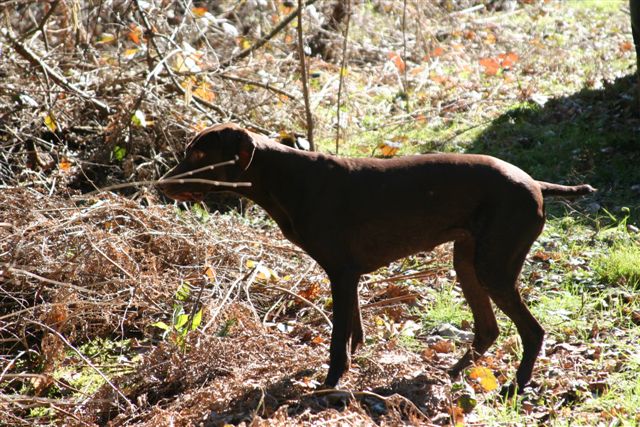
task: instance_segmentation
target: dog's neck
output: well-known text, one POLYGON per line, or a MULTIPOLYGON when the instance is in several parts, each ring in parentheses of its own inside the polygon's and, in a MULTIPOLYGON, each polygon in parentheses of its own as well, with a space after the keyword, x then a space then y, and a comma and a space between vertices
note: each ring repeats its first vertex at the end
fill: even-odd
POLYGON ((319 179, 326 170, 333 168, 340 168, 340 162, 337 158, 313 152, 307 152, 288 147, 266 138, 255 141, 256 148, 251 163, 245 172, 239 177, 239 181, 252 183, 250 187, 239 187, 234 191, 250 199, 262 207, 276 221, 287 238, 295 243, 300 243, 296 231, 293 226, 298 215, 304 215, 303 209, 299 208, 307 197, 312 197, 317 190, 312 183, 319 183, 318 179, 308 179, 310 173, 319 179))

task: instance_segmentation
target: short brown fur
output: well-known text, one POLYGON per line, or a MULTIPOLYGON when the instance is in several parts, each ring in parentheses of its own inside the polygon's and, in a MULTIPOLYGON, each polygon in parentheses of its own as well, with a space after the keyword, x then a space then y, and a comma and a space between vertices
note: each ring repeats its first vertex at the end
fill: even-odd
MULTIPOLYGON (((353 353, 364 342, 357 290, 360 276, 416 252, 427 251, 444 242, 454 241, 454 267, 464 295, 473 313, 475 337, 471 347, 450 372, 455 377, 489 348, 498 336, 498 326, 490 303, 491 299, 515 324, 523 344, 523 357, 517 372, 517 382, 506 391, 522 390, 530 380, 535 362, 543 342, 544 331, 523 302, 517 288, 517 279, 528 251, 544 226, 544 195, 577 196, 596 191, 589 185, 565 186, 537 181, 515 166, 493 157, 483 155, 435 154, 401 157, 392 159, 344 158, 293 149, 232 124, 212 126, 195 137, 188 146, 185 159, 168 174, 168 178, 209 165, 237 158, 236 164, 194 174, 192 177, 219 181, 251 183, 251 187, 239 187, 232 190, 258 203, 273 217, 286 237, 307 252, 326 272, 330 278, 333 301, 333 327, 330 350, 330 366, 325 383, 334 387, 349 365, 349 350, 353 353)), ((207 192, 229 189, 200 183, 167 183, 159 185, 168 196, 180 200, 198 200, 207 192)))

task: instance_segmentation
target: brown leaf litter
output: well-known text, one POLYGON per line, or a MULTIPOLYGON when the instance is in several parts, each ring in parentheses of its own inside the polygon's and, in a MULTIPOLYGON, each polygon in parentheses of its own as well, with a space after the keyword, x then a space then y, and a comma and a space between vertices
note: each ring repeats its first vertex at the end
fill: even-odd
MULTIPOLYGON (((144 207, 118 195, 104 194, 92 198, 49 196, 32 189, 12 187, 0 190, 0 328, 2 357, 9 362, 0 375, 0 422, 28 425, 32 407, 48 407, 51 421, 82 425, 221 425, 230 424, 273 425, 378 424, 383 425, 449 423, 449 377, 429 357, 412 352, 391 339, 366 344, 356 355, 339 392, 318 387, 326 373, 330 328, 318 310, 329 313, 330 301, 325 275, 305 254, 285 241, 272 225, 249 225, 248 220, 237 215, 213 215, 204 223, 170 206, 153 205, 144 207), (83 370, 89 362, 78 356, 78 347, 97 338, 134 340, 143 361, 132 365, 125 375, 105 375, 108 380, 94 394, 82 395, 55 377, 61 367, 83 370), (151 325, 160 320, 170 324, 178 287, 186 283, 192 291, 184 304, 187 313, 200 306, 204 313, 202 325, 188 335, 183 346, 161 337, 161 331, 151 325), (259 263, 278 273, 278 286, 271 286, 246 266, 259 263), (297 293, 313 300, 314 309, 294 297, 297 293)), ((364 322, 370 334, 376 331, 374 317, 390 308, 376 303, 364 311, 364 322)), ((363 291, 365 304, 385 294, 384 287, 367 286, 363 291)), ((416 303, 414 297, 399 299, 395 306, 416 303)), ((101 365, 94 360, 91 367, 103 374, 101 365)))

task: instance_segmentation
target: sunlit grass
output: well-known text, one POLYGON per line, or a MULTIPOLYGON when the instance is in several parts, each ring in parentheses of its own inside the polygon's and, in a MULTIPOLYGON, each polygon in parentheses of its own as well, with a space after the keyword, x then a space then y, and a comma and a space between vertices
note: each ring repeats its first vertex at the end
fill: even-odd
POLYGON ((632 289, 637 288, 640 284, 640 244, 632 241, 628 243, 620 243, 613 247, 608 254, 604 254, 596 258, 594 263, 596 271, 600 277, 605 283, 613 285, 617 284, 632 289))
POLYGON ((453 284, 445 286, 434 292, 434 298, 426 304, 421 313, 421 321, 424 327, 428 329, 436 327, 446 323, 459 327, 462 322, 471 320, 471 315, 470 311, 466 305, 458 288, 453 284))

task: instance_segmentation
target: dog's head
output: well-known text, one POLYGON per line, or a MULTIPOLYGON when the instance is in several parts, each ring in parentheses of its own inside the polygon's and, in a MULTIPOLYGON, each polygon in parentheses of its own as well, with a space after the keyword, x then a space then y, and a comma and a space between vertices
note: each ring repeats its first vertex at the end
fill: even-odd
POLYGON ((231 187, 217 184, 214 182, 227 183, 236 183, 240 181, 243 173, 251 164, 256 146, 250 133, 244 129, 234 124, 219 124, 206 129, 194 137, 187 146, 184 159, 164 176, 158 186, 161 191, 169 197, 181 201, 194 201, 201 200, 206 193, 214 191, 228 191, 231 187))

